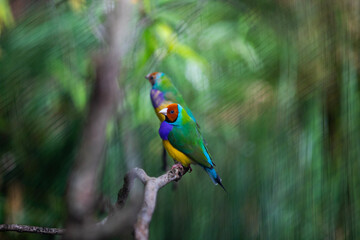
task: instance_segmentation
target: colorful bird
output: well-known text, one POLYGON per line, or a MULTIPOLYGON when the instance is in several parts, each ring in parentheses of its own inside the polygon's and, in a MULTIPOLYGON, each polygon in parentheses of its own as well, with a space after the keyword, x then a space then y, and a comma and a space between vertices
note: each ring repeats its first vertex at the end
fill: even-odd
MULTIPOLYGON (((173 85, 171 81, 164 73, 160 72, 154 72, 149 74, 144 78, 148 79, 152 86, 150 94, 152 104, 156 114, 161 122, 165 121, 165 116, 159 113, 160 110, 164 108, 168 105, 172 103, 177 103, 182 105, 186 110, 193 120, 196 122, 195 118, 192 113, 190 109, 186 105, 182 96, 175 86, 173 85)), ((166 170, 167 166, 166 155, 166 151, 164 147, 162 158, 162 170, 166 170)))
POLYGON ((165 120, 164 115, 160 114, 159 111, 164 108, 168 105, 172 103, 177 103, 184 107, 189 116, 196 122, 195 118, 192 113, 190 109, 186 105, 182 96, 175 86, 173 85, 171 81, 164 73, 160 72, 155 72, 148 74, 145 78, 152 84, 152 88, 150 93, 152 104, 154 108, 157 115, 161 122, 165 120))
POLYGON ((202 136, 196 124, 196 123, 183 107, 179 104, 171 104, 158 112, 164 116, 166 120, 161 123, 159 134, 163 141, 164 147, 172 158, 178 162, 183 166, 191 169, 189 164, 198 164, 207 172, 214 183, 219 185, 226 191, 219 177, 214 168, 215 165, 212 160, 208 150, 205 144, 202 136))

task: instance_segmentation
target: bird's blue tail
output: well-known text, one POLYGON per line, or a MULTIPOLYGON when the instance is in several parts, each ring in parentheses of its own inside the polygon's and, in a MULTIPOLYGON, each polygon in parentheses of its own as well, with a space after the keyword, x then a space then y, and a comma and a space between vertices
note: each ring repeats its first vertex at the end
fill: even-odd
POLYGON ((225 191, 226 193, 226 190, 222 183, 222 181, 220 177, 218 175, 215 169, 214 168, 214 167, 209 168, 207 167, 203 167, 204 169, 209 175, 211 179, 215 185, 219 184, 225 191))

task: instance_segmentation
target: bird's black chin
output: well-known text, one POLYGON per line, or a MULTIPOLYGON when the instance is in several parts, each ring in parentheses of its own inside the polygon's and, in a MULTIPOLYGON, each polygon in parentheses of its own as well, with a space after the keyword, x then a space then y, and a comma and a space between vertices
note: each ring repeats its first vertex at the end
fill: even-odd
POLYGON ((174 123, 177 119, 178 117, 178 115, 174 121, 171 121, 166 115, 165 117, 165 121, 169 123, 174 123))

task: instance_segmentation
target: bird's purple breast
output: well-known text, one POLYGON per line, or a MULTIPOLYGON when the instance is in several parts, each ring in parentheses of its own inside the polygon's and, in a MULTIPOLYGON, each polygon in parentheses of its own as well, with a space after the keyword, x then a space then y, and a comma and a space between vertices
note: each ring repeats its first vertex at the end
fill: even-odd
POLYGON ((159 134, 162 139, 164 140, 168 140, 168 135, 171 131, 173 127, 172 125, 165 121, 163 121, 160 126, 159 130, 159 134))
POLYGON ((150 95, 153 107, 156 108, 157 108, 163 103, 164 99, 164 94, 160 91, 156 89, 152 89, 150 95))

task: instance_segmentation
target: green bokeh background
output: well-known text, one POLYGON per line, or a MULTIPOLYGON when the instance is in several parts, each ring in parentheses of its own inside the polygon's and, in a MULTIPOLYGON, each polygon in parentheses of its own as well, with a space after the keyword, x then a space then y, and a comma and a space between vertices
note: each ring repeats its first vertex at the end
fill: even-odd
MULTIPOLYGON (((191 1, 134 1, 134 20, 131 26, 136 32, 134 42, 121 63, 121 88, 125 95, 116 115, 108 124, 104 171, 99 187, 104 195, 114 200, 129 167, 140 166, 151 176, 160 176, 162 145, 158 134, 159 122, 152 108, 149 96, 151 86, 143 76, 158 70, 166 73, 181 92, 198 121, 228 193, 213 184, 201 168, 195 166, 193 172, 184 176, 175 189, 170 184, 159 192, 157 205, 150 228, 150 239, 360 239, 360 127, 359 77, 360 69, 360 4, 354 0, 295 0, 191 1), (131 160, 127 160, 124 147, 130 140, 136 149, 131 160)), ((84 124, 88 103, 94 80, 94 58, 103 44, 100 31, 106 18, 109 6, 104 1, 90 0, 14 1, 0 0, 0 223, 14 223, 62 228, 66 220, 65 189, 84 124)), ((12 233, 0 233, 1 239, 55 239, 50 236, 12 233)))

